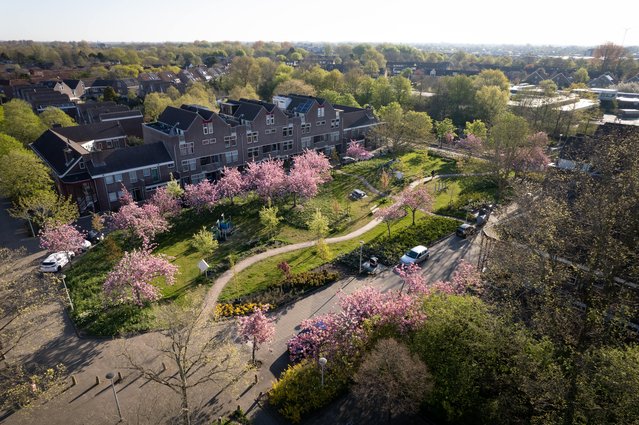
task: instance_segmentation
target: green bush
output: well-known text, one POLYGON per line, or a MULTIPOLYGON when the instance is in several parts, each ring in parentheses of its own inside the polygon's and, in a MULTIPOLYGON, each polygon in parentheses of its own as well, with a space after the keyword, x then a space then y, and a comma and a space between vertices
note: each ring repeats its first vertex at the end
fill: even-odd
POLYGON ((311 287, 319 287, 335 281, 339 278, 339 273, 335 272, 330 272, 326 270, 324 270, 317 272, 312 272, 314 271, 291 274, 283 280, 280 284, 283 288, 288 289, 298 287, 306 288, 311 287))
MULTIPOLYGON (((427 246, 433 243, 439 239, 453 233, 459 224, 457 221, 441 217, 427 217, 419 221, 414 225, 408 227, 401 231, 392 233, 390 237, 386 235, 373 241, 373 242, 363 246, 363 257, 367 258, 373 255, 378 257, 381 263, 388 265, 396 264, 401 256, 410 248, 417 245, 423 245, 427 246)), ((357 268, 359 263, 359 248, 340 257, 337 261, 350 267, 357 268)))
POLYGON ((307 359, 297 364, 289 366, 287 370, 283 372, 279 380, 274 383, 268 395, 270 403, 286 418, 294 423, 299 423, 305 415, 327 405, 339 395, 346 390, 351 373, 350 369, 340 365, 339 362, 331 362, 334 367, 326 367, 324 377, 324 387, 321 386, 321 373, 320 368, 315 361, 307 359))

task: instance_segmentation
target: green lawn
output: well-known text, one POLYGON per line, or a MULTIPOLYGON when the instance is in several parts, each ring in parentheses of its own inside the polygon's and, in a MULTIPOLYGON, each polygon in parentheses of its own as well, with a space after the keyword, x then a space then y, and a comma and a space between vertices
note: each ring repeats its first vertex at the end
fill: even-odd
POLYGON ((434 197, 433 212, 439 214, 448 215, 460 218, 465 218, 467 213, 468 208, 481 203, 492 203, 496 202, 496 198, 497 188, 490 178, 478 176, 479 177, 457 177, 437 179, 427 183, 426 186, 434 197))
MULTIPOLYGON (((220 302, 229 302, 236 299, 265 289, 281 280, 282 274, 277 265, 283 261, 288 262, 293 273, 298 273, 312 270, 328 262, 321 259, 316 253, 316 248, 312 247, 274 256, 257 263, 238 273, 233 280, 226 285, 219 298, 220 302)), ((387 234, 387 225, 382 223, 359 237, 351 240, 329 245, 333 258, 352 251, 360 246, 358 241, 362 240, 367 244, 387 234)), ((391 225, 391 233, 395 234, 411 226, 412 218, 409 215, 391 225)), ((422 219, 426 216, 418 211, 416 215, 416 219, 422 219)))

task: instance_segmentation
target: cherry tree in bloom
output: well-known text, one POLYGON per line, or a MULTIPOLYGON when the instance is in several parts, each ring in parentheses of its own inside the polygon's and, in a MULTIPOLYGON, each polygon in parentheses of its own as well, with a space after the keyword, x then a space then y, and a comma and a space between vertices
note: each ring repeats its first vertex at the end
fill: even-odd
POLYGON ((156 206, 163 217, 170 218, 179 215, 181 208, 179 201, 175 195, 168 190, 166 186, 157 188, 151 197, 149 203, 156 206))
POLYGON ((513 161, 513 167, 516 173, 525 173, 531 171, 538 171, 543 169, 551 162, 545 151, 548 145, 548 137, 546 133, 542 132, 538 132, 528 137, 526 146, 519 148, 515 154, 513 161))
POLYGON ((444 134, 444 138, 447 143, 452 143, 456 135, 454 132, 447 132, 444 134))
POLYGON ((391 223, 402 218, 406 215, 406 212, 400 203, 397 203, 385 208, 380 208, 375 211, 374 216, 375 217, 380 219, 387 224, 389 238, 391 234, 391 223))
POLYGON ((413 263, 409 264, 404 264, 395 268, 396 271, 402 280, 402 286, 399 293, 401 294, 405 285, 407 289, 407 293, 418 293, 425 294, 428 290, 427 285, 421 269, 418 265, 413 263))
POLYGON ((173 285, 178 269, 175 265, 171 264, 166 256, 160 255, 152 255, 148 249, 125 252, 124 256, 108 275, 103 285, 103 292, 114 301, 121 303, 132 302, 140 306, 146 301, 155 301, 162 297, 160 289, 151 283, 161 277, 167 285, 173 285))
POLYGON ((140 206, 131 200, 129 192, 124 189, 122 199, 124 203, 117 212, 113 213, 111 217, 114 229, 126 230, 133 236, 138 238, 142 243, 143 246, 148 246, 157 234, 165 232, 169 229, 169 225, 166 219, 161 215, 159 207, 151 203, 140 206))
POLYGON ((300 169, 311 169, 318 180, 318 184, 322 184, 331 180, 331 176, 330 171, 332 167, 330 164, 329 159, 323 153, 319 153, 314 150, 307 149, 302 154, 295 157, 293 169, 299 168, 300 169))
POLYGON ((286 179, 287 187, 287 192, 293 196, 293 205, 295 208, 298 199, 304 200, 312 198, 316 196, 318 192, 318 181, 317 176, 313 170, 308 168, 293 167, 286 179))
POLYGON ((355 158, 359 160, 364 160, 369 159, 374 155, 365 149, 363 145, 354 140, 351 140, 346 151, 346 155, 355 158))
POLYGON ((52 252, 72 252, 76 253, 79 252, 83 245, 85 238, 85 234, 80 231, 75 227, 69 224, 65 224, 57 226, 53 226, 48 224, 44 228, 40 233, 40 247, 52 252))
POLYGON ((230 168, 224 167, 222 173, 222 178, 216 183, 217 193, 220 198, 228 198, 233 204, 234 197, 242 194, 245 189, 245 182, 243 176, 237 168, 230 168))
POLYGON ((455 271, 452 276, 451 283, 458 293, 463 293, 469 290, 477 294, 483 292, 483 286, 480 272, 477 269, 474 265, 462 259, 458 264, 455 271))
POLYGON ((459 140, 457 144, 460 149, 466 150, 469 157, 474 153, 478 153, 482 150, 483 144, 482 139, 471 133, 464 138, 459 140))
POLYGON ((218 194, 216 186, 208 180, 204 180, 194 185, 188 183, 185 187, 185 194, 184 194, 187 204, 191 207, 199 211, 206 209, 212 209, 217 201, 218 197, 218 194))
POLYGON ((425 186, 412 190, 408 188, 402 192, 400 199, 400 203, 411 211, 412 215, 412 224, 415 225, 415 214, 418 209, 426 210, 429 211, 432 207, 433 199, 429 192, 425 186))
POLYGON ((271 340, 275 332, 275 327, 272 319, 267 317, 264 313, 268 310, 268 306, 260 308, 256 307, 254 311, 251 315, 244 317, 240 317, 238 320, 239 334, 245 341, 252 342, 252 362, 255 363, 255 355, 259 345, 271 340))
POLYGON ((246 179, 255 190, 259 197, 265 200, 272 200, 284 194, 286 189, 286 175, 283 166, 283 160, 269 158, 269 159, 258 163, 252 162, 248 164, 246 179))

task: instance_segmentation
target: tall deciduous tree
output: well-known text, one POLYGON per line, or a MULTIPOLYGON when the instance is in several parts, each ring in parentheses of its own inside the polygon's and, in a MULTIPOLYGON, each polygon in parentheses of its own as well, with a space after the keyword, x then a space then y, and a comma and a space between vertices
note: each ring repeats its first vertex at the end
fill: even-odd
POLYGON ((355 383, 352 390, 359 406, 367 412, 375 412, 379 415, 385 415, 390 421, 394 416, 417 413, 433 386, 432 376, 423 361, 417 356, 411 353, 407 347, 394 339, 383 339, 378 341, 372 351, 365 356, 358 370, 353 377, 355 383))
POLYGON ((503 90, 496 86, 483 86, 476 92, 475 99, 475 106, 478 118, 489 123, 494 123, 496 118, 505 110, 509 100, 509 90, 503 90))
POLYGON ((380 208, 374 212, 374 216, 379 219, 386 223, 388 231, 389 238, 391 234, 391 224, 396 221, 405 216, 406 212, 399 202, 390 206, 384 208, 380 208))
POLYGON ((16 151, 24 149, 23 144, 18 140, 13 137, 6 134, 0 133, 0 157, 7 154, 12 151, 16 151))
POLYGON ((503 113, 497 120, 491 130, 488 145, 492 152, 491 164, 498 180, 500 191, 505 188, 511 172, 514 170, 514 166, 518 150, 526 144, 529 131, 527 123, 525 119, 510 113, 503 113))
POLYGON ((309 229, 319 240, 323 237, 328 233, 329 229, 329 221, 328 217, 324 216, 319 208, 317 208, 307 223, 309 229))
POLYGON ((440 141, 440 145, 441 147, 441 142, 445 141, 450 142, 456 135, 455 131, 456 127, 450 118, 446 118, 440 121, 436 121, 434 124, 435 133, 440 141))
POLYGON ((156 189, 149 200, 149 203, 157 207, 160 215, 166 218, 170 218, 179 215, 181 208, 179 200, 174 194, 176 192, 171 192, 167 186, 163 186, 156 189))
POLYGON ((161 330, 159 339, 154 340, 151 357, 144 357, 144 352, 136 347, 125 347, 123 354, 128 363, 129 368, 138 372, 145 378, 169 389, 179 396, 181 409, 179 414, 182 425, 190 425, 194 414, 190 399, 194 389, 208 383, 215 383, 221 388, 241 378, 244 368, 233 345, 226 341, 221 332, 217 332, 210 326, 202 326, 203 310, 197 307, 199 303, 191 302, 194 307, 184 309, 174 304, 166 307, 159 314, 157 319, 161 330), (161 360, 168 370, 161 369, 154 361, 161 360))
POLYGON ((51 190, 53 183, 50 177, 50 169, 31 152, 24 150, 16 150, 8 153, 0 157, 0 194, 15 200, 22 198, 27 197, 36 192, 44 190, 51 190))
POLYGON ((53 107, 47 107, 39 116, 43 124, 48 128, 52 128, 57 125, 64 127, 73 126, 77 126, 76 122, 72 118, 59 108, 53 107))
POLYGON ((364 160, 369 159, 373 156, 371 152, 367 151, 362 144, 352 139, 349 143, 348 148, 345 155, 355 158, 359 160, 364 160))
POLYGON ((121 200, 122 205, 118 211, 112 214, 112 224, 116 229, 127 230, 130 235, 138 239, 144 247, 148 247, 157 234, 165 232, 169 229, 169 224, 156 205, 149 203, 140 206, 134 202, 126 188, 123 188, 123 194, 121 200))
POLYGON ((374 134, 383 139, 392 150, 394 154, 398 154, 412 145, 418 142, 428 142, 431 137, 432 125, 432 121, 428 114, 424 112, 418 112, 412 111, 404 112, 400 104, 396 102, 393 102, 388 105, 380 108, 379 116, 382 123, 376 127, 374 134))
POLYGON ((260 345, 269 341, 273 338, 275 331, 274 320, 266 316, 267 307, 258 308, 256 307, 253 313, 248 316, 238 318, 238 328, 240 336, 246 341, 252 343, 252 362, 255 363, 255 355, 260 345))
POLYGON ((70 197, 66 198, 55 193, 50 189, 37 191, 24 197, 19 198, 8 212, 14 217, 27 220, 39 227, 43 227, 45 224, 49 223, 53 225, 70 223, 76 220, 79 216, 78 206, 70 197))
POLYGON ((263 206, 259 213, 260 222, 267 237, 272 237, 279 224, 281 219, 278 215, 279 209, 273 205, 263 206))
POLYGON ((185 189, 184 198, 189 206, 199 211, 205 209, 212 209, 219 198, 216 186, 208 180, 204 180, 196 184, 186 184, 185 189))
POLYGON ((477 119, 471 122, 466 122, 464 133, 467 136, 472 134, 481 139, 486 141, 488 132, 486 124, 482 121, 477 119))
POLYGON ((286 175, 283 168, 283 160, 269 158, 265 161, 258 163, 252 162, 248 164, 247 171, 247 179, 255 190, 258 196, 264 200, 269 200, 273 201, 278 197, 283 195, 286 189, 286 175))
POLYGON ((125 303, 132 302, 140 306, 145 302, 158 300, 161 296, 161 290, 151 282, 161 278, 166 285, 174 285, 178 267, 171 264, 166 256, 160 255, 154 255, 147 249, 125 252, 124 256, 108 275, 103 285, 105 295, 117 303, 125 303))
POLYGON ((19 99, 13 99, 3 105, 4 113, 4 120, 2 123, 1 131, 17 139, 26 145, 35 141, 46 129, 46 127, 34 112, 29 104, 23 100, 19 99))

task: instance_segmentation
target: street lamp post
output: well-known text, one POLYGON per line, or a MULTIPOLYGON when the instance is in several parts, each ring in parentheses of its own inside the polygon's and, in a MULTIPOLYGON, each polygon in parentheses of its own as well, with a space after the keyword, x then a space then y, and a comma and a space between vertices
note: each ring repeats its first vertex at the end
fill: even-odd
POLYGON ((119 402, 116 390, 114 384, 113 379, 115 375, 114 372, 110 372, 106 374, 106 379, 109 379, 110 381, 114 396, 120 421, 124 420, 123 419, 119 402))
POLYGON ((72 311, 74 310, 74 306, 67 286, 65 281, 66 275, 62 274, 61 277, 64 288, 72 311))
POLYGON ((327 363, 327 359, 325 357, 321 357, 320 359, 319 357, 319 362, 321 369, 321 385, 323 388, 324 384, 324 368, 327 363))
POLYGON ((362 253, 364 241, 362 240, 360 240, 360 248, 359 265, 359 274, 363 273, 362 272, 362 253))

